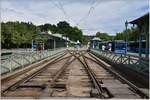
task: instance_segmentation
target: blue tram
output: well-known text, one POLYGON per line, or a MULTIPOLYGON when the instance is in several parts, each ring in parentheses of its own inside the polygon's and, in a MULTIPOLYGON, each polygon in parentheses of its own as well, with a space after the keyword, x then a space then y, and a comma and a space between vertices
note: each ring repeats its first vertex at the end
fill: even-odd
POLYGON ((123 40, 116 40, 118 41, 114 41, 113 48, 114 46, 114 51, 113 49, 114 53, 118 53, 125 54, 127 53, 127 42, 123 40))
POLYGON ((117 40, 113 41, 105 41, 100 43, 99 45, 99 49, 100 49, 104 48, 102 47, 105 46, 105 50, 108 51, 120 54, 126 54, 127 52, 127 42, 123 40, 117 40))
MULTIPOLYGON (((129 47, 129 51, 132 52, 138 53, 139 51, 139 41, 129 41, 128 45, 129 47)), ((145 53, 146 49, 146 41, 144 40, 142 40, 141 45, 141 52, 144 53, 145 53)))

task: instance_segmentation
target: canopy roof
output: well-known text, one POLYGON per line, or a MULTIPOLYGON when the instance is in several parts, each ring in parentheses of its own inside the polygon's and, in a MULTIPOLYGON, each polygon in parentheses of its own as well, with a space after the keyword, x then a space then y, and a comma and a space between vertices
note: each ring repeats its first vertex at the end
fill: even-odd
POLYGON ((94 41, 101 41, 101 39, 97 37, 95 37, 91 40, 94 41))
POLYGON ((58 33, 54 34, 53 34, 49 32, 42 32, 38 35, 44 35, 48 37, 58 38, 62 39, 66 41, 70 41, 68 37, 62 36, 63 35, 58 33))
MULTIPOLYGON (((77 42, 72 41, 67 37, 63 36, 63 35, 58 33, 54 34, 53 34, 50 32, 42 32, 39 34, 38 35, 46 36, 44 37, 51 38, 52 36, 52 39, 57 38, 59 38, 69 42, 73 44, 77 44, 77 42)), ((78 40, 78 42, 79 42, 79 41, 78 40)))
POLYGON ((149 13, 146 13, 146 14, 134 20, 129 22, 129 23, 134 24, 140 24, 142 22, 150 22, 148 21, 149 19, 149 13))

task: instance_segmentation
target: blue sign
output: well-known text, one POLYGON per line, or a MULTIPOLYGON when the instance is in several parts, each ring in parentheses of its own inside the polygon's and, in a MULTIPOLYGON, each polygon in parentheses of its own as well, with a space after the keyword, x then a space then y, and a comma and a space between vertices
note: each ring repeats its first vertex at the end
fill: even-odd
POLYGON ((127 52, 127 50, 116 50, 113 52, 120 54, 126 54, 127 52))

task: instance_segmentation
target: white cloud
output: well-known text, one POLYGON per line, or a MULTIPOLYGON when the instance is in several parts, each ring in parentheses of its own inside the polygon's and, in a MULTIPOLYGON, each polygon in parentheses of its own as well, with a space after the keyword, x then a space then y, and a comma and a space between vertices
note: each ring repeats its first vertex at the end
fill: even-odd
POLYGON ((42 24, 47 23, 56 24, 60 21, 64 20, 68 21, 71 25, 75 26, 75 25, 79 24, 78 27, 82 29, 89 29, 87 30, 83 30, 84 34, 94 34, 98 31, 102 32, 106 32, 113 35, 117 32, 120 32, 124 30, 124 24, 125 20, 129 21, 141 16, 147 12, 148 12, 148 0, 96 0, 47 0, 2 0, 1 8, 1 15, 2 21, 13 21, 17 20, 22 21, 30 21, 34 23, 35 24, 42 24), (90 8, 91 8, 89 16, 88 13, 90 8))

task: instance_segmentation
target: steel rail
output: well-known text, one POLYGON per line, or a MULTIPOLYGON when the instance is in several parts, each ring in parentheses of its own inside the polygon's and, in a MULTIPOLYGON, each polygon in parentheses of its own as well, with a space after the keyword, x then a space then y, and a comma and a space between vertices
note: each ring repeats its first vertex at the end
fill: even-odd
MULTIPOLYGON (((19 85, 31 79, 35 76, 37 75, 43 71, 47 68, 47 66, 51 65, 52 64, 56 63, 57 62, 62 60, 68 58, 68 57, 62 58, 63 56, 66 55, 67 53, 65 53, 61 55, 56 56, 55 58, 53 58, 53 61, 50 62, 44 66, 36 71, 37 71, 25 77, 22 79, 16 82, 13 84, 12 85, 1 91, 1 95, 4 95, 5 92, 9 90, 14 90, 17 89, 19 87, 19 85)), ((69 56, 70 57, 70 56, 69 56)))
POLYGON ((85 55, 81 52, 82 53, 78 55, 81 55, 78 57, 74 54, 70 52, 70 54, 71 54, 76 58, 77 58, 80 63, 84 66, 87 72, 87 73, 94 85, 94 88, 95 86, 98 90, 99 95, 97 96, 100 98, 105 98, 105 97, 102 93, 103 91, 104 93, 104 91, 100 85, 98 80, 97 80, 95 75, 93 71, 89 68, 88 64, 83 55, 85 55), (83 57, 84 63, 80 58, 80 56, 83 57))
MULTIPOLYGON (((78 53, 79 50, 74 51, 76 50, 69 50, 67 49, 68 52, 72 55, 73 53, 74 58, 76 55, 74 54, 78 54, 79 56, 78 57, 82 56, 82 54, 83 54, 83 55, 87 53, 88 52, 84 52, 84 54, 83 52, 82 53, 81 50, 80 51, 81 53, 80 53, 78 53), (71 52, 73 51, 74 53, 71 52)), ((84 51, 86 50, 83 50, 82 51, 84 51)))
MULTIPOLYGON (((74 54, 72 54, 77 52, 73 51, 73 53, 70 52, 72 51, 67 50, 71 55, 71 57, 69 58, 68 59, 65 63, 61 68, 61 69, 57 71, 54 77, 51 82, 51 84, 47 86, 47 90, 48 89, 50 89, 49 92, 47 91, 49 90, 45 91, 48 92, 49 94, 48 97, 49 95, 52 96, 53 90, 52 88, 55 86, 56 81, 65 70, 69 65, 77 59, 79 59, 77 58, 81 56, 80 54, 79 56, 74 58, 70 61, 69 62, 70 59, 74 54)), ((43 95, 46 96, 48 95, 43 95)))
MULTIPOLYGON (((16 75, 16 74, 13 74, 13 75, 9 76, 8 77, 6 76, 6 77, 3 77, 1 78, 1 83, 5 82, 7 80, 8 81, 8 79, 13 79, 14 78, 14 75, 16 75)), ((37 64, 37 65, 35 65, 34 67, 28 68, 28 70, 26 69, 24 71, 21 72, 21 74, 19 74, 17 73, 18 75, 20 75, 28 71, 28 70, 32 70, 34 68, 43 64, 43 63, 37 64)), ((48 60, 51 60, 54 59, 62 55, 66 54, 66 51, 61 54, 57 55, 58 53, 55 54, 55 55, 53 55, 54 57, 51 58, 47 60, 47 59, 44 62, 48 61, 48 60)), ((25 68, 26 68, 26 67, 25 68)), ((19 70, 18 70, 19 71, 19 70)))
MULTIPOLYGON (((85 63, 84 67, 85 67, 93 83, 95 88, 98 90, 99 96, 97 97, 102 98, 106 98, 103 94, 104 91, 101 86, 98 80, 97 79, 95 74, 89 66, 87 62, 84 57, 83 55, 82 57, 85 63)), ((83 64, 84 64, 84 63, 83 62, 83 64)))
POLYGON ((29 88, 27 87, 31 88, 30 87, 36 88, 40 88, 44 90, 47 89, 51 89, 48 93, 51 94, 47 96, 51 96, 53 92, 52 89, 54 87, 55 85, 56 80, 57 80, 67 67, 74 61, 75 61, 76 58, 75 58, 70 61, 69 61, 72 56, 72 55, 65 57, 63 57, 65 54, 63 55, 61 55, 61 57, 59 56, 54 59, 52 59, 54 60, 50 62, 52 63, 47 64, 43 67, 39 69, 35 72, 34 72, 31 74, 22 79, 23 80, 18 81, 12 85, 10 86, 6 89, 2 91, 2 95, 5 96, 5 92, 9 91, 10 90, 14 90, 20 87, 20 88, 24 87, 29 88), (54 76, 54 78, 52 80, 50 85, 48 84, 47 86, 46 84, 42 85, 31 85, 33 86, 22 85, 20 84, 24 83, 29 80, 32 79, 32 78, 40 73, 45 70, 46 67, 47 69, 47 66, 60 61, 64 59, 68 59, 67 60, 66 62, 60 70, 58 70, 54 76), (51 88, 48 88, 49 87, 51 88))
POLYGON ((120 79, 131 87, 137 94, 143 98, 149 98, 149 96, 142 91, 136 86, 130 82, 122 76, 115 71, 105 65, 99 60, 98 59, 96 56, 90 53, 88 53, 92 58, 86 57, 86 58, 91 60, 100 65, 105 69, 109 71, 111 73, 116 76, 120 79), (94 58, 96 60, 91 59, 94 58))
MULTIPOLYGON (((55 74, 53 78, 50 83, 51 84, 47 84, 43 92, 44 94, 43 93, 42 97, 51 96, 52 96, 53 92, 53 89, 52 89, 55 85, 56 81, 60 76, 65 69, 73 62, 70 61, 69 63, 69 59, 70 60, 72 56, 68 56, 70 57, 66 60, 65 64, 63 64, 63 65, 55 74)), ((72 61, 73 61, 73 60, 72 59, 72 61)))

